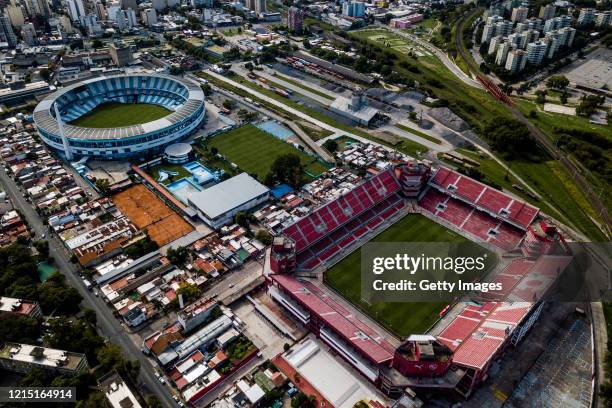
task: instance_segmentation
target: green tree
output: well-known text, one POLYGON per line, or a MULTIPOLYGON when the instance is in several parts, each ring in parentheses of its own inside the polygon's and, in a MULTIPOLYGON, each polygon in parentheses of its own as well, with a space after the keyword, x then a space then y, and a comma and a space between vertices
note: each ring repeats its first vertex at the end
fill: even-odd
POLYGON ((562 75, 554 75, 556 76, 551 76, 546 82, 546 86, 549 88, 557 89, 561 90, 566 88, 569 84, 570 83, 568 79, 564 76, 562 75))
POLYGON ((271 186, 277 183, 285 183, 296 189, 302 186, 304 182, 304 169, 299 156, 293 153, 289 153, 277 157, 273 163, 270 172, 266 177, 265 183, 271 186))
POLYGON ((271 234, 267 231, 263 229, 259 229, 261 230, 258 230, 255 236, 256 239, 265 245, 270 245, 272 242, 273 238, 271 234))
POLYGON ((490 143, 493 149, 508 157, 515 157, 525 153, 536 151, 536 145, 527 128, 524 124, 513 119, 498 118, 487 123, 483 130, 485 137, 490 143))
POLYGON ((189 248, 180 246, 182 247, 172 248, 168 249, 166 256, 174 265, 181 265, 185 263, 189 258, 189 248))
POLYGON ((37 339, 41 336, 41 329, 38 320, 32 317, 21 315, 16 315, 7 314, 0 316, 0 339, 7 342, 15 342, 20 343, 35 344, 37 339))
POLYGON ((150 394, 146 396, 146 400, 145 400, 147 407, 148 408, 162 408, 162 405, 157 396, 153 394, 150 394))
MULTIPOLYGON (((178 299, 178 295, 183 295, 183 300, 185 304, 189 303, 197 299, 201 296, 201 290, 194 284, 186 282, 182 282, 179 284, 179 288, 176 292, 178 299)), ((179 301, 175 299, 177 303, 179 301)))
POLYGON ((334 153, 338 148, 338 144, 336 140, 332 139, 329 139, 325 141, 322 146, 331 153, 334 153))

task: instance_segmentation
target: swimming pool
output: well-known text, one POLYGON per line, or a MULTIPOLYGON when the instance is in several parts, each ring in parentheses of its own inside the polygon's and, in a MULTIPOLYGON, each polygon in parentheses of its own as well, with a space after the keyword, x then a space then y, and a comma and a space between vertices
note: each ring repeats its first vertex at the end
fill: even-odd
POLYGON ((172 194, 185 204, 188 204, 188 198, 193 194, 202 190, 200 186, 186 178, 181 179, 173 182, 165 186, 172 194))
POLYGON ((283 126, 275 120, 268 120, 255 125, 258 128, 282 140, 286 140, 286 139, 295 135, 291 130, 283 126))
POLYGON ((207 183, 216 179, 216 176, 208 169, 198 162, 193 161, 182 166, 192 174, 192 181, 196 184, 202 185, 207 183))

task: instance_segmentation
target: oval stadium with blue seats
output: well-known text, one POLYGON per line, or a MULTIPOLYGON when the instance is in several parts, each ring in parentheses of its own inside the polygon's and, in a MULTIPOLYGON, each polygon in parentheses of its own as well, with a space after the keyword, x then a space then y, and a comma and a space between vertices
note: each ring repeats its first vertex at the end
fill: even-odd
POLYGON ((71 160, 77 157, 93 157, 101 159, 114 159, 138 156, 142 157, 153 152, 162 152, 165 146, 185 138, 197 130, 205 117, 204 94, 199 85, 185 79, 159 74, 123 74, 112 76, 104 76, 77 83, 61 89, 48 96, 38 104, 33 114, 33 118, 42 139, 45 143, 71 160), (76 126, 70 123, 88 114, 101 105, 106 103, 137 104, 146 104, 162 106, 169 111, 167 115, 152 121, 127 126, 106 128, 102 127, 86 127, 76 126), (58 121, 57 112, 62 120, 58 121))

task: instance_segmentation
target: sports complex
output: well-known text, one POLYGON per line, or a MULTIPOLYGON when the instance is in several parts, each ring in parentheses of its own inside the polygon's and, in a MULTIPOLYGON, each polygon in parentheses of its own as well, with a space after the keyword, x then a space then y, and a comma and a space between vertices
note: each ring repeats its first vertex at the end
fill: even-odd
POLYGON ((272 244, 270 267, 274 273, 269 291, 272 298, 362 374, 388 395, 399 395, 407 386, 414 390, 456 393, 467 398, 478 384, 485 380, 492 365, 509 347, 518 345, 542 313, 544 303, 540 299, 552 286, 557 276, 572 260, 565 243, 553 226, 543 219, 536 207, 443 166, 433 169, 425 163, 409 162, 394 165, 369 178, 350 191, 316 209, 285 228, 272 244), (367 242, 470 242, 484 250, 506 259, 480 278, 493 283, 503 283, 501 291, 471 294, 467 301, 451 303, 436 301, 418 303, 364 302, 361 297, 360 247, 367 242), (339 296, 350 302, 352 307, 343 306, 339 296), (322 277, 324 283, 316 283, 311 277, 322 277))
POLYGON ((112 159, 143 156, 147 152, 161 152, 166 145, 185 138, 197 130, 205 117, 204 95, 199 85, 184 79, 158 74, 124 74, 90 79, 64 88, 48 96, 37 105, 33 118, 43 141, 70 160, 80 157, 94 157, 104 159, 112 159))

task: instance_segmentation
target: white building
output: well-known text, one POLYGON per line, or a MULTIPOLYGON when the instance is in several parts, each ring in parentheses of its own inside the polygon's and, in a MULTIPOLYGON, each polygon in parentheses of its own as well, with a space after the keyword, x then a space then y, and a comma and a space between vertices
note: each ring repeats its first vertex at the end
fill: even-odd
POLYGON ((509 71, 514 72, 522 71, 526 65, 527 59, 526 52, 522 50, 511 50, 508 54, 507 59, 505 65, 505 69, 509 71))
POLYGON ((80 22, 82 18, 86 15, 85 9, 82 0, 66 0, 66 4, 67 4, 70 17, 73 22, 80 22))
POLYGON ((247 211, 269 200, 270 196, 270 190, 245 172, 240 174, 209 188, 199 192, 193 193, 188 199, 190 206, 195 209, 199 217, 207 224, 211 227, 216 229, 233 221, 233 217, 239 212, 243 211, 247 211))
POLYGON ((600 27, 604 28, 609 26, 612 25, 612 11, 608 10, 608 11, 597 13, 595 17, 595 26, 600 27))
POLYGON ((543 20, 545 21, 550 19, 554 17, 556 10, 556 8, 554 4, 549 4, 540 8, 539 17, 543 20))
POLYGON ((508 54, 511 48, 511 47, 510 43, 506 42, 502 42, 498 47, 496 55, 495 63, 498 65, 504 65, 506 62, 508 54))
POLYGON ((527 46, 527 60, 530 64, 535 65, 540 65, 546 53, 547 45, 544 41, 539 41, 537 42, 529 43, 527 46))
POLYGON ((586 25, 590 24, 594 21, 596 13, 596 9, 586 8, 585 9, 581 9, 577 22, 578 25, 586 25))
POLYGON ((114 370, 112 372, 106 375, 99 380, 98 383, 100 389, 104 394, 109 404, 113 408, 142 408, 138 400, 120 376, 114 370))
POLYGON ((152 8, 146 8, 148 9, 144 9, 141 13, 141 17, 143 24, 149 27, 153 26, 154 25, 158 23, 156 10, 152 8))
POLYGON ((517 7, 512 10, 511 19, 512 22, 522 22, 527 19, 529 9, 526 7, 517 7))

